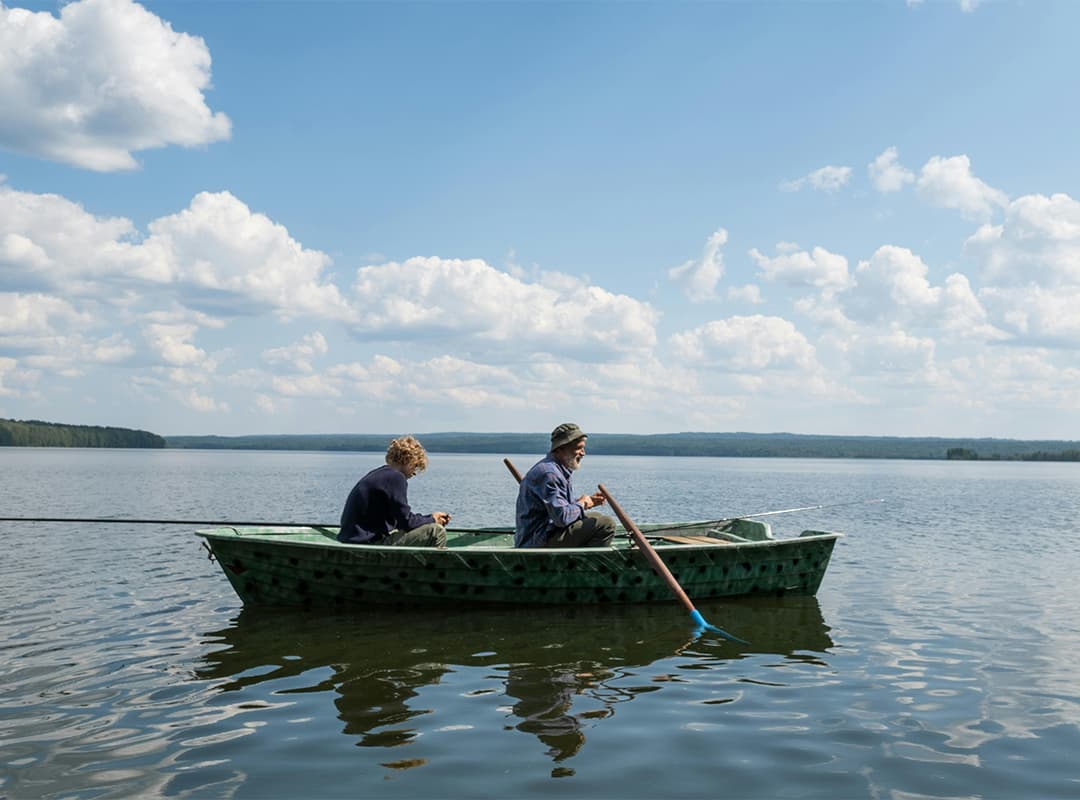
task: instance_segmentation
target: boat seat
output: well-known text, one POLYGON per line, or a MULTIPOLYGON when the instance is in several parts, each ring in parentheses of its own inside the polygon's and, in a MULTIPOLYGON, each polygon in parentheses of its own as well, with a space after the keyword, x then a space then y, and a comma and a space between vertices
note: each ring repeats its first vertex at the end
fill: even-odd
POLYGON ((717 545, 730 544, 727 541, 720 539, 703 535, 691 535, 687 536, 679 535, 661 535, 660 538, 665 541, 683 544, 706 544, 717 545))

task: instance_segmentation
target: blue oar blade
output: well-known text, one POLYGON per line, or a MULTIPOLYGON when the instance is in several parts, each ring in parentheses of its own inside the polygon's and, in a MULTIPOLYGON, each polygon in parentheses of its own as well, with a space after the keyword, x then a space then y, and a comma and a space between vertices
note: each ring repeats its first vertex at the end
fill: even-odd
POLYGON ((691 617, 696 624, 696 632, 699 634, 705 631, 710 631, 718 634, 727 640, 742 644, 748 644, 750 643, 727 632, 722 629, 707 622, 703 617, 700 612, 695 609, 691 611, 691 617))

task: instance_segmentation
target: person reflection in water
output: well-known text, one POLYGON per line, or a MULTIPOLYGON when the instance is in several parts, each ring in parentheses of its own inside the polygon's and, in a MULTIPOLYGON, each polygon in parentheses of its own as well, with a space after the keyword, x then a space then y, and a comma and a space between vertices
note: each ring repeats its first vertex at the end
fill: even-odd
MULTIPOLYGON (((532 734, 548 747, 547 754, 557 763, 573 757, 581 750, 586 739, 581 718, 571 713, 575 696, 579 696, 593 685, 593 672, 583 672, 573 664, 555 667, 530 665, 509 668, 507 676, 506 694, 516 700, 512 707, 513 714, 521 718, 515 729, 532 734)), ((610 714, 608 709, 602 716, 610 714)))

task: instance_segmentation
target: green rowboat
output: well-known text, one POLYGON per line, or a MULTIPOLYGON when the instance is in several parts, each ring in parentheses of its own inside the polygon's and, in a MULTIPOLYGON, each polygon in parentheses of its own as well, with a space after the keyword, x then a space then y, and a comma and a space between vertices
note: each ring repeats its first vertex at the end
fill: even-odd
MULTIPOLYGON (((656 574, 642 552, 619 533, 612 548, 514 549, 511 529, 449 529, 446 548, 339 544, 335 527, 236 526, 197 530, 245 606, 286 606, 348 609, 364 605, 414 606, 616 604, 673 600, 669 586, 656 574)), ((775 539, 767 522, 746 519, 722 521, 639 526, 685 592, 694 600, 745 595, 815 595, 823 578, 839 533, 808 530, 793 538, 775 539)))

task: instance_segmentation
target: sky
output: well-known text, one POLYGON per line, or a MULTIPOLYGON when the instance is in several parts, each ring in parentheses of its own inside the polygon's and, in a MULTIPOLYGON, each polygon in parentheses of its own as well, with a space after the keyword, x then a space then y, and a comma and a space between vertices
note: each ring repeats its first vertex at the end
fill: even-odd
POLYGON ((146 429, 164 435, 544 431, 571 420, 591 432, 753 431, 825 434, 1080 439, 1080 47, 1080 4, 1067 0, 871 0, 864 2, 303 2, 78 0, 70 3, 0 2, 0 417, 146 429))

